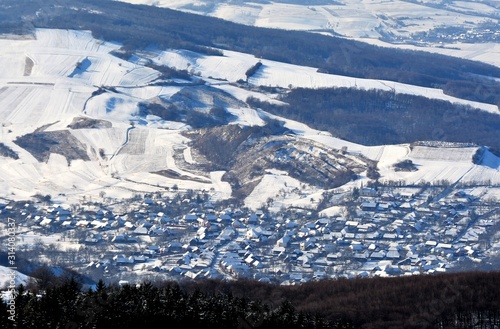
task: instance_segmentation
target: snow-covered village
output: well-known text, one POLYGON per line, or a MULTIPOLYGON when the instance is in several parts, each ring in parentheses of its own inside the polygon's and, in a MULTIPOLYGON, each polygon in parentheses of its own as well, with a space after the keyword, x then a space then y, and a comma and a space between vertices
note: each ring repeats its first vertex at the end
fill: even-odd
POLYGON ((484 197, 487 188, 463 189, 459 190, 448 187, 423 186, 411 188, 364 188, 324 195, 332 205, 327 211, 318 213, 313 209, 297 209, 273 213, 265 207, 254 212, 245 207, 211 203, 209 192, 198 194, 192 191, 169 193, 171 197, 158 193, 135 198, 119 204, 104 196, 99 200, 82 200, 81 205, 69 207, 51 204, 50 200, 2 205, 1 217, 15 218, 18 228, 18 255, 40 264, 49 263, 53 266, 70 267, 91 278, 104 278, 110 282, 132 282, 140 280, 222 278, 227 279, 248 278, 283 284, 293 284, 326 278, 388 276, 437 273, 465 268, 486 268, 500 247, 500 235, 495 233, 500 222, 498 214, 499 202, 496 198, 484 197))

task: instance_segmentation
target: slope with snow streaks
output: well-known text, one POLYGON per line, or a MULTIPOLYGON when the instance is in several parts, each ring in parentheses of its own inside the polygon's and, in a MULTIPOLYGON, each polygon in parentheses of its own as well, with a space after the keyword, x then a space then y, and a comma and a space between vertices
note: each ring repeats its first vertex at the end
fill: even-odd
POLYGON ((181 180, 191 180, 201 182, 210 183, 210 180, 205 177, 186 171, 178 167, 174 158, 174 154, 181 152, 188 140, 181 136, 178 132, 159 129, 151 129, 138 127, 130 131, 130 136, 129 140, 110 162, 110 168, 121 177, 133 180, 131 177, 138 173, 160 173, 168 170, 171 174, 170 178, 181 180))
MULTIPOLYGON (((258 62, 263 63, 255 74, 248 79, 249 84, 260 86, 271 86, 285 88, 330 88, 334 87, 341 88, 376 89, 404 94, 422 96, 427 98, 448 101, 452 103, 467 105, 494 113, 498 113, 498 107, 494 105, 471 101, 445 95, 442 89, 438 89, 422 87, 389 81, 355 78, 331 74, 319 73, 317 68, 301 66, 256 58, 252 55, 228 51, 224 51, 224 56, 201 56, 193 60, 191 53, 165 51, 158 54, 143 54, 157 64, 168 65, 172 56, 176 62, 181 61, 179 56, 185 56, 185 62, 193 63, 191 68, 198 74, 205 78, 215 78, 233 82, 240 80, 246 80, 246 71, 258 62)), ((214 88, 221 82, 215 82, 214 88)))
POLYGON ((414 162, 418 170, 414 172, 409 172, 381 171, 382 181, 402 181, 410 185, 415 184, 419 184, 427 182, 435 182, 446 181, 453 183, 461 181, 465 174, 469 172, 474 165, 469 164, 449 162, 439 161, 421 161, 419 162, 414 162))
POLYGON ((149 68, 120 59, 110 54, 114 50, 120 49, 119 45, 105 42, 94 39, 90 32, 78 31, 60 31, 45 29, 38 29, 36 35, 36 39, 31 46, 26 47, 27 56, 34 61, 32 76, 39 77, 70 76, 73 72, 74 77, 84 80, 87 84, 97 86, 114 86, 121 85, 130 86, 147 84, 158 77, 159 73, 149 68), (86 65, 83 71, 82 68, 84 61, 86 65))
POLYGON ((462 181, 467 182, 472 184, 485 185, 498 185, 500 181, 500 167, 493 168, 486 166, 479 166, 475 165, 463 178, 462 181))
POLYGON ((2 78, 0 82, 0 113, 3 118, 1 136, 2 142, 18 153, 21 159, 14 161, 2 161, 0 168, 2 190, 8 195, 14 194, 16 198, 29 198, 36 193, 47 194, 85 193, 114 185, 118 182, 109 179, 107 157, 111 154, 123 143, 125 131, 131 116, 137 109, 137 98, 132 102, 130 96, 103 97, 104 102, 87 101, 97 89, 94 85, 106 84, 127 85, 144 85, 159 76, 158 72, 120 59, 110 54, 111 51, 118 49, 119 45, 104 42, 94 39, 89 32, 39 29, 34 40, 0 40, 3 46, 0 61, 2 65, 2 78), (12 142, 17 138, 38 131, 59 134, 65 132, 76 117, 80 117, 83 113, 85 105, 89 114, 96 118, 109 117, 116 128, 69 130, 74 137, 83 145, 91 161, 72 160, 69 164, 65 156, 52 154, 48 158, 46 162, 39 162, 28 152, 12 142), (89 66, 72 77, 68 77, 83 60, 88 60, 89 66))
MULTIPOLYGON (((366 146, 344 141, 295 121, 285 119, 251 107, 245 102, 249 96, 278 103, 278 92, 267 92, 265 87, 276 85, 286 90, 291 87, 336 87, 348 86, 368 89, 375 88, 450 100, 439 90, 374 80, 349 78, 318 73, 316 69, 259 59, 247 54, 225 51, 223 56, 209 56, 181 50, 150 51, 137 54, 132 63, 111 55, 120 45, 94 40, 88 32, 49 30, 38 30, 34 40, 0 40, 9 51, 2 49, 0 59, 2 76, 0 80, 0 114, 2 118, 1 141, 21 156, 19 160, 0 158, 0 187, 5 196, 12 198, 29 198, 36 193, 52 195, 66 202, 76 202, 82 194, 98 196, 102 191, 112 198, 127 197, 140 192, 148 193, 178 185, 179 189, 212 190, 215 198, 230 198, 236 193, 246 196, 245 203, 257 208, 270 197, 282 194, 275 202, 276 207, 292 203, 303 206, 311 200, 298 193, 286 190, 287 185, 294 186, 300 183, 310 186, 309 195, 316 195, 323 185, 336 186, 365 173, 367 164, 377 160, 382 180, 402 179, 412 182, 437 179, 458 180, 474 179, 479 175, 490 175, 495 182, 498 166, 472 165, 468 151, 458 157, 437 158, 422 149, 409 153, 407 145, 366 146), (213 129, 213 138, 221 137, 232 140, 231 130, 248 129, 252 137, 240 147, 234 144, 235 155, 221 159, 212 172, 192 144, 193 135, 185 134, 191 128, 186 121, 168 121, 156 115, 142 116, 140 104, 160 104, 160 110, 171 111, 170 105, 178 108, 180 118, 195 110, 207 116, 213 107, 220 107, 234 116, 228 122, 218 121, 213 129), (17 138, 36 131, 51 134, 68 134, 77 140, 88 157, 85 161, 75 158, 68 162, 64 152, 49 154, 45 161, 39 161, 30 153, 13 142, 17 138), (198 76, 191 81, 157 80, 161 73, 142 65, 150 62, 188 71, 198 76), (420 170, 409 173, 395 173, 391 165, 402 159, 412 159, 420 170), (105 125, 73 126, 75 119, 106 120, 105 125), (248 69, 260 61, 262 65, 246 82, 248 69), (244 189, 234 190, 234 181, 239 179, 244 189), (283 141, 266 145, 265 138, 277 141, 282 137, 283 141), (288 157, 296 158, 296 163, 282 162, 288 157), (229 163, 231 167, 221 171, 220 165, 229 163)), ((221 152, 232 151, 229 141, 227 147, 217 146, 221 152)))
POLYGON ((12 76, 20 77, 24 75, 26 63, 26 54, 24 49, 32 40, 17 40, 15 47, 12 47, 13 43, 12 40, 4 39, 0 39, 0 78, 12 76))
POLYGON ((103 41, 93 38, 93 37, 90 31, 67 30, 41 29, 37 29, 35 35, 36 43, 44 44, 44 48, 61 48, 71 50, 107 54, 121 47, 120 45, 103 41))
POLYGON ((442 148, 432 147, 418 146, 414 146, 411 152, 410 157, 416 161, 421 160, 445 161, 448 162, 468 162, 472 163, 473 157, 477 150, 477 147, 460 147, 442 148))
MULTIPOLYGON (((28 198, 36 193, 65 195, 69 197, 87 193, 98 194, 100 190, 111 190, 114 196, 125 196, 136 191, 147 191, 156 189, 160 185, 168 187, 174 184, 188 188, 198 187, 209 190, 212 186, 211 179, 179 169, 175 164, 173 154, 185 146, 186 139, 174 131, 152 129, 156 127, 176 127, 171 123, 162 123, 156 118, 137 118, 139 102, 161 98, 168 99, 180 91, 181 87, 149 86, 150 82, 159 77, 160 73, 137 63, 128 62, 109 54, 120 46, 93 39, 89 32, 46 30, 37 30, 35 41, 1 41, 21 48, 18 53, 29 53, 30 62, 24 57, 16 61, 1 58, 7 67, 0 83, 2 83, 0 103, 5 119, 2 130, 2 141, 21 156, 20 160, 0 164, 0 172, 5 179, 0 180, 0 184, 6 193, 14 192, 17 197, 28 198), (69 164, 62 155, 50 155, 46 162, 40 163, 30 154, 12 142, 15 138, 40 130, 57 133, 68 129, 74 119, 81 116, 99 120, 107 120, 110 124, 97 129, 70 129, 71 134, 83 144, 91 161, 72 160, 69 164), (153 173, 169 169, 180 176, 174 179, 153 173), (131 120, 145 127, 127 134, 131 120), (29 71, 25 69, 26 63, 32 63, 29 71), (112 84, 117 87, 108 90, 112 84)), ((221 183, 219 175, 215 175, 213 183, 227 190, 226 183, 221 183)), ((8 58, 20 58, 13 55, 8 58)), ((209 58, 207 66, 211 66, 209 58)))
POLYGON ((3 266, 0 266, 0 289, 4 289, 10 285, 11 274, 14 273, 15 282, 16 286, 21 285, 19 284, 27 285, 30 279, 30 277, 11 268, 3 266))
POLYGON ((72 134, 79 140, 86 145, 87 145, 94 150, 88 153, 96 153, 93 155, 97 156, 97 153, 102 153, 100 156, 109 157, 122 145, 126 137, 126 126, 123 127, 116 127, 104 129, 78 129, 72 130, 72 134))

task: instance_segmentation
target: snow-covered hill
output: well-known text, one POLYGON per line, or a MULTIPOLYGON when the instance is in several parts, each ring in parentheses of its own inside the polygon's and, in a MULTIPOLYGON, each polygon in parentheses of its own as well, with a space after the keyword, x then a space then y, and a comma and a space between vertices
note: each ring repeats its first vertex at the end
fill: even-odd
POLYGON ((26 275, 8 267, 2 266, 0 266, 0 289, 4 290, 5 289, 9 287, 11 279, 14 276, 15 285, 17 286, 21 284, 26 285, 29 281, 30 277, 26 275))
POLYGON ((427 1, 410 1, 398 0, 376 1, 365 0, 345 1, 254 1, 244 1, 180 0, 176 1, 166 0, 117 0, 130 3, 151 5, 186 11, 198 14, 211 16, 243 24, 261 27, 308 31, 333 35, 338 35, 388 47, 400 47, 425 50, 453 56, 476 60, 500 66, 500 49, 498 42, 499 35, 487 27, 480 29, 481 24, 491 22, 498 24, 500 17, 499 3, 492 1, 476 1, 472 0, 439 2, 431 0, 427 1), (457 30, 456 35, 450 32, 450 36, 439 40, 423 41, 419 34, 431 32, 437 28, 441 30, 447 28, 457 30), (480 39, 491 32, 495 41, 476 44, 480 39), (472 40, 467 39, 468 34, 472 37, 477 36, 472 40), (462 34, 457 28, 464 29, 462 34))
MULTIPOLYGON (((384 81, 354 78, 318 73, 316 69, 259 59, 247 54, 225 51, 223 56, 207 56, 183 50, 153 50, 137 54, 128 60, 114 56, 120 45, 94 39, 89 32, 39 29, 35 39, 0 39, 0 114, 2 118, 0 142, 15 152, 18 158, 0 156, 0 197, 8 199, 26 199, 38 194, 51 195, 53 199, 69 204, 78 202, 83 196, 97 198, 126 198, 138 193, 148 193, 176 186, 181 189, 212 190, 215 198, 230 198, 234 188, 223 178, 225 171, 214 167, 210 173, 195 168, 205 160, 192 147, 192 140, 186 132, 193 130, 188 121, 162 119, 159 115, 141 115, 142 104, 169 103, 181 111, 207 113, 214 107, 222 107, 232 115, 229 124, 244 127, 263 127, 274 118, 285 122, 283 127, 291 132, 289 142, 296 146, 308 141, 321 144, 323 155, 304 149, 316 161, 326 154, 339 161, 333 154, 346 146, 351 164, 342 163, 349 169, 364 163, 364 159, 378 161, 382 179, 414 182, 447 179, 451 181, 487 179, 500 184, 499 163, 493 154, 488 155, 487 165, 475 165, 471 160, 478 147, 437 149, 423 146, 410 149, 407 144, 369 147, 344 141, 300 123, 273 116, 246 104, 248 96, 279 103, 275 94, 241 86, 237 81, 246 79, 246 72, 260 60, 262 66, 248 81, 248 86, 306 87, 311 88, 339 86, 387 90, 470 105, 497 114, 496 106, 463 100, 447 96, 440 90, 384 81), (191 80, 163 79, 162 73, 151 67, 150 63, 188 71, 193 74, 191 80), (420 169, 415 172, 394 172, 392 164, 410 158, 420 169)), ((246 204, 255 207, 284 190, 282 205, 302 203, 296 193, 286 191, 306 182, 280 170, 266 170, 246 196, 246 204)), ((320 187, 310 185, 308 191, 311 195, 322 192, 320 187)), ((358 184, 365 179, 361 170, 358 184)))

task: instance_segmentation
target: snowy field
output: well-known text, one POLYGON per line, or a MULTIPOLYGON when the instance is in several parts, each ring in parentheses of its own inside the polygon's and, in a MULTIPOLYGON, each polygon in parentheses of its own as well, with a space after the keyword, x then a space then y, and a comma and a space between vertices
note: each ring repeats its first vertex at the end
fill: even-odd
MULTIPOLYGON (((136 192, 149 191, 161 184, 168 186, 175 184, 172 180, 162 180, 161 176, 142 173, 170 168, 175 169, 172 159, 173 149, 187 141, 179 135, 180 130, 148 129, 147 125, 131 131, 131 122, 138 110, 138 101, 160 96, 169 97, 181 89, 147 86, 161 74, 147 67, 120 59, 109 53, 121 46, 93 39, 89 32, 52 30, 37 30, 35 40, 0 40, 0 74, 0 113, 2 120, 1 141, 19 154, 20 160, 2 158, 0 162, 0 187, 5 197, 17 199, 28 198, 38 193, 43 195, 50 194, 73 203, 83 194, 98 196, 103 189, 108 196, 119 198, 132 196, 136 192), (50 131, 65 130, 75 118, 90 118, 110 121, 112 127, 104 129, 77 129, 69 131, 86 147, 92 161, 74 160, 69 164, 62 155, 52 154, 47 162, 40 163, 31 155, 13 142, 17 137, 37 131, 50 131), (116 86, 118 93, 105 93, 92 97, 92 93, 102 86, 116 86), (129 181, 138 173, 140 177, 138 184, 129 181)), ((164 128, 152 118, 150 124, 158 128, 164 128)), ((209 180, 203 187, 212 187, 209 180)))
MULTIPOLYGON (((142 118, 137 117, 139 102, 170 98, 186 87, 178 86, 164 87, 151 85, 161 74, 142 64, 150 60, 157 64, 193 71, 211 86, 244 102, 250 96, 273 102, 279 102, 273 94, 260 93, 239 88, 231 82, 246 78, 245 72, 260 60, 251 55, 228 51, 222 56, 206 56, 183 50, 153 50, 126 61, 110 54, 121 45, 95 40, 89 32, 39 29, 34 39, 20 40, 0 39, 0 112, 1 120, 0 141, 19 154, 19 159, 0 157, 0 196, 9 199, 27 199, 36 194, 52 195, 54 200, 68 204, 77 203, 83 195, 99 199, 103 191, 107 198, 118 199, 130 197, 137 193, 149 193, 177 185, 180 189, 213 190, 216 198, 228 198, 231 194, 231 187, 221 179, 224 172, 219 171, 202 175, 179 168, 175 159, 181 157, 188 163, 194 163, 188 140, 180 134, 190 127, 180 123, 165 121, 153 116, 142 118), (39 162, 27 151, 14 143, 15 138, 34 132, 51 132, 66 130, 82 144, 91 161, 74 160, 69 163, 63 155, 52 153, 47 161, 39 162), (75 118, 104 120, 109 125, 99 129, 68 129, 75 118), (96 93, 110 87, 112 91, 96 93)), ((358 153, 377 161, 384 179, 404 179, 410 181, 445 179, 452 181, 485 178, 500 182, 498 158, 491 155, 485 166, 475 166, 471 160, 474 149, 437 152, 415 148, 411 153, 407 145, 393 145, 369 147, 341 140, 297 122, 286 120, 285 126, 297 134, 335 149, 346 147, 350 153, 358 153), (420 168, 416 172, 396 174, 392 169, 393 163, 409 158, 420 168)), ((444 95, 441 90, 376 80, 358 79, 319 73, 313 68, 262 60, 262 66, 248 82, 253 85, 318 88, 323 87, 352 87, 388 90, 467 104, 489 111, 496 111, 496 107, 457 99, 444 95)), ((310 204, 312 199, 319 200, 321 191, 309 190, 307 197, 291 188, 299 183, 282 173, 269 172, 245 202, 252 207, 259 207, 270 198, 275 199, 275 207, 310 204)), ((252 126, 264 126, 263 117, 271 115, 242 105, 227 108, 237 118, 232 124, 252 126)))
POLYGON ((447 45, 438 45, 420 46, 408 45, 392 44, 376 39, 358 39, 356 40, 379 46, 389 48, 395 48, 413 50, 430 52, 450 56, 472 60, 478 61, 493 65, 500 67, 500 43, 455 43, 447 45))
MULTIPOLYGON (((2 266, 0 266, 0 289, 2 289, 9 286, 10 284, 12 269, 8 267, 2 266)), ((14 270, 15 274, 15 282, 16 286, 20 285, 21 284, 26 285, 29 281, 29 277, 26 275, 14 270)), ((10 297, 11 296, 6 294, 9 292, 2 292, 2 296, 4 298, 10 297), (7 295, 3 295, 4 293, 7 295)))
MULTIPOLYGON (((320 88, 337 87, 356 88, 368 90, 375 89, 425 97, 432 99, 438 99, 460 104, 468 105, 498 114, 498 107, 494 105, 464 100, 444 94, 441 89, 427 88, 389 81, 355 78, 331 74, 318 73, 318 68, 301 66, 256 58, 252 55, 239 53, 231 51, 224 51, 224 56, 193 56, 191 52, 167 51, 161 51, 157 54, 149 53, 150 58, 155 64, 170 66, 179 68, 188 67, 198 73, 205 78, 211 78, 222 79, 228 82, 235 82, 246 79, 245 72, 259 61, 263 64, 256 73, 248 81, 251 85, 272 86, 286 88, 320 88)), ((225 88, 236 97, 245 100, 249 95, 233 89, 225 88)), ((214 82, 214 87, 226 88, 218 85, 220 82, 214 82)))
POLYGON ((499 158, 491 153, 487 152, 481 166, 473 163, 472 159, 477 150, 477 147, 451 148, 441 148, 417 146, 405 155, 401 151, 399 157, 395 156, 394 145, 389 153, 384 153, 380 160, 379 165, 384 180, 403 180, 409 183, 414 183, 431 182, 445 180, 451 183, 459 182, 466 183, 470 183, 474 182, 484 184, 500 184, 499 158), (396 172, 391 168, 394 164, 404 160, 411 160, 418 170, 409 172, 396 172))

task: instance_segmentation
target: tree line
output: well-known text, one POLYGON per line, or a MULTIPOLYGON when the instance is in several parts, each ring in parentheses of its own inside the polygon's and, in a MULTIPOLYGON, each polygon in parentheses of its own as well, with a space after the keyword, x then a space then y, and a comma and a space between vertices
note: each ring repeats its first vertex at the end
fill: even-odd
POLYGON ((4 143, 0 142, 0 156, 11 158, 15 160, 19 159, 19 155, 16 152, 6 145, 4 143))
MULTIPOLYGON (((218 292, 211 295, 198 289, 188 292, 179 285, 173 282, 157 285, 147 282, 137 285, 126 284, 122 286, 114 285, 107 286, 100 280, 94 290, 82 290, 81 284, 73 277, 38 294, 27 289, 22 285, 18 287, 15 303, 16 309, 15 322, 4 316, 0 319, 0 327, 5 328, 34 328, 38 329, 77 328, 128 328, 135 329, 140 327, 155 328, 194 328, 198 327, 219 329, 230 328, 333 328, 329 322, 318 316, 296 311, 289 301, 284 301, 278 306, 273 308, 257 300, 234 296, 230 293, 218 292)), ((1 314, 7 314, 7 305, 4 301, 0 304, 1 314)))
MULTIPOLYGON (((288 286, 251 280, 224 281, 218 280, 200 280, 145 282, 138 285, 105 284, 101 279, 94 289, 82 289, 81 284, 74 276, 42 290, 35 285, 30 288, 19 286, 15 297, 17 328, 135 328, 145 325, 155 328, 167 325, 172 328, 199 326, 210 328, 389 328, 498 328, 500 324, 500 271, 482 272, 481 271, 386 278, 329 279, 288 286)), ((0 320, 2 328, 14 327, 4 315, 0 320)), ((1 314, 8 314, 5 301, 0 304, 1 314)))

